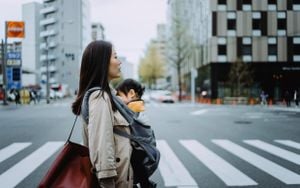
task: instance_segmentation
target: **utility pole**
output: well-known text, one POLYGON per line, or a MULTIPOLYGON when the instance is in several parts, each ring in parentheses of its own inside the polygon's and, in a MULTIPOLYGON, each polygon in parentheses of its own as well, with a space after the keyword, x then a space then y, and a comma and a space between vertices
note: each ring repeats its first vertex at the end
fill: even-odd
POLYGON ((3 45, 3 39, 2 42, 2 67, 3 83, 3 95, 4 93, 3 105, 8 105, 7 100, 7 78, 6 73, 7 57, 6 58, 7 50, 7 22, 5 22, 5 41, 3 45))
POLYGON ((195 79, 198 75, 197 70, 194 68, 192 68, 191 71, 191 100, 192 104, 195 104, 195 79))
POLYGON ((48 38, 47 36, 45 41, 46 47, 46 101, 48 105, 50 102, 50 94, 49 79, 50 75, 49 74, 49 67, 48 52, 48 38))

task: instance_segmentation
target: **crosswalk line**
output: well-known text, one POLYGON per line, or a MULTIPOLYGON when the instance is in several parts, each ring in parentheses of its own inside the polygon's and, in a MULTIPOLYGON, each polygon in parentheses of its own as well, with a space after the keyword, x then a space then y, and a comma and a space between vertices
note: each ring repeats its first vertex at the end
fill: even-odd
POLYGON ((277 164, 262 157, 238 145, 228 140, 212 140, 212 142, 235 155, 240 158, 244 160, 258 168, 274 177, 283 182, 287 184, 300 184, 300 175, 297 174, 281 166, 277 165, 277 164))
POLYGON ((294 163, 300 165, 300 155, 294 153, 280 148, 259 140, 244 140, 244 142, 250 145, 263 150, 274 155, 289 161, 294 163))
POLYGON ((32 153, 9 169, 7 171, 0 175, 0 183, 1 187, 10 188, 14 187, 17 185, 25 178, 30 174, 39 166, 56 152, 65 142, 48 142, 45 144, 37 150, 32 153))
POLYGON ((180 140, 179 142, 187 149, 198 159, 214 173, 228 186, 243 186, 258 185, 256 182, 240 171, 217 155, 195 140, 180 140))
POLYGON ((157 142, 157 146, 159 150, 161 153, 161 157, 159 165, 159 170, 164 181, 166 187, 171 186, 181 187, 198 188, 196 181, 194 180, 188 171, 177 157, 165 140, 158 140, 157 142))
POLYGON ((203 109, 199 110, 189 113, 194 116, 204 114, 208 112, 208 110, 206 109, 203 109))
POLYGON ((15 143, 11 144, 8 146, 0 150, 0 163, 5 160, 9 158, 19 152, 32 144, 32 143, 27 142, 25 143, 15 143))
POLYGON ((275 142, 288 146, 293 148, 300 149, 300 143, 295 142, 290 140, 274 140, 275 142))

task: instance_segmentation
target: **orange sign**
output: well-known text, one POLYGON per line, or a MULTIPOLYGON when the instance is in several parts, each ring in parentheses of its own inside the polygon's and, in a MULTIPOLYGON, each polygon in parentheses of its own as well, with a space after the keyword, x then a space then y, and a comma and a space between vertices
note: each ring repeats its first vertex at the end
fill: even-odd
POLYGON ((6 26, 7 26, 7 37, 10 38, 24 38, 25 34, 25 23, 20 21, 8 21, 6 26))

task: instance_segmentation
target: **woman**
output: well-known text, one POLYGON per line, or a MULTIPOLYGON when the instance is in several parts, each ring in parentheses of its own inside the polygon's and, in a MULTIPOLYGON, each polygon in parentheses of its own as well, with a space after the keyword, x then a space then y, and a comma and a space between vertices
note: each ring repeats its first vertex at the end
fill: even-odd
POLYGON ((130 163, 130 158, 132 150, 129 139, 113 134, 113 127, 130 133, 128 123, 117 110, 112 100, 112 95, 116 95, 116 91, 109 86, 109 82, 113 79, 120 77, 120 65, 121 63, 117 58, 115 50, 109 42, 101 41, 94 41, 88 45, 84 52, 81 65, 79 87, 77 97, 72 106, 72 110, 74 114, 79 115, 81 110, 81 106, 84 95, 87 90, 94 87, 102 87, 101 91, 96 91, 91 94, 89 98, 89 119, 88 124, 83 123, 83 139, 84 143, 89 149, 91 162, 94 168, 96 174, 99 180, 99 184, 101 188, 133 188, 133 172, 130 163))

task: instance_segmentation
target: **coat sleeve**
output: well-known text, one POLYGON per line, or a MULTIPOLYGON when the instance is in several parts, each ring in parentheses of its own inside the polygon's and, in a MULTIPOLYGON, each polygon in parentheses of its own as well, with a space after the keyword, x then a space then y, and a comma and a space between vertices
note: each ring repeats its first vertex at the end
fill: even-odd
POLYGON ((88 137, 88 142, 91 161, 96 171, 96 174, 99 179, 117 176, 115 157, 115 147, 113 131, 113 112, 111 106, 110 100, 107 94, 101 95, 99 97, 99 91, 97 92, 93 92, 90 97, 89 102, 89 114, 88 137))

